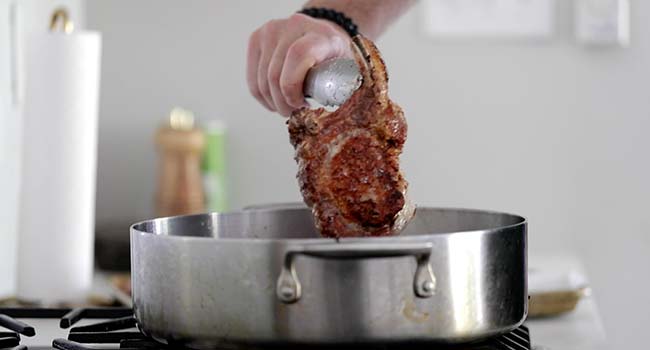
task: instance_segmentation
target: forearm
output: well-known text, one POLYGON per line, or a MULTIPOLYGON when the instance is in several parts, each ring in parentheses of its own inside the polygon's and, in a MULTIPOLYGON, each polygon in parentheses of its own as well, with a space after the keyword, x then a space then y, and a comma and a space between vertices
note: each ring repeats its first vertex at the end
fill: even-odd
POLYGON ((371 39, 376 40, 389 26, 392 23, 413 4, 416 0, 310 0, 303 6, 308 7, 321 7, 333 9, 342 12, 352 19, 359 28, 359 32, 371 39))

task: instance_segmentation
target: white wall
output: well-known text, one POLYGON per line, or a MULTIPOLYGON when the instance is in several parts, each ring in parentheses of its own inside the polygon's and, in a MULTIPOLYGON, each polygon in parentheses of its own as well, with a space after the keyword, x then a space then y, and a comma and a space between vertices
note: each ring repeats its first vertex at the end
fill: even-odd
MULTIPOLYGON (((558 35, 550 42, 531 44, 524 43, 434 42, 417 31, 417 10, 406 15, 379 43, 391 74, 391 95, 404 109, 409 122, 409 137, 402 161, 416 201, 427 205, 475 207, 517 212, 530 218, 530 248, 532 252, 564 251, 579 254, 588 269, 614 348, 640 348, 650 319, 649 282, 650 244, 648 207, 650 168, 648 157, 650 121, 650 22, 642 15, 650 12, 650 2, 633 0, 632 45, 629 49, 588 49, 576 46, 571 39, 571 1, 558 1, 558 35)), ((300 7, 301 1, 294 1, 114 0, 88 2, 88 24, 104 32, 104 59, 100 127, 98 195, 98 221, 116 217, 144 217, 151 216, 156 172, 152 133, 172 105, 179 104, 194 110, 201 119, 222 118, 228 122, 232 204, 236 207, 252 203, 300 199, 294 176, 296 169, 283 120, 261 108, 247 92, 244 75, 246 41, 251 30, 270 18, 283 17, 300 7)))

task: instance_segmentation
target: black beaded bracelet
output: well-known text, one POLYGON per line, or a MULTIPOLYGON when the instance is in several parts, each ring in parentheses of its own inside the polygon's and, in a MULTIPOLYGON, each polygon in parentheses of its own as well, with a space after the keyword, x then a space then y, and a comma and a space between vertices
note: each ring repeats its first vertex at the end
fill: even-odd
POLYGON ((302 9, 299 13, 315 18, 327 20, 337 24, 342 28, 352 37, 358 35, 358 28, 356 24, 351 19, 341 12, 332 9, 315 7, 308 8, 302 9))

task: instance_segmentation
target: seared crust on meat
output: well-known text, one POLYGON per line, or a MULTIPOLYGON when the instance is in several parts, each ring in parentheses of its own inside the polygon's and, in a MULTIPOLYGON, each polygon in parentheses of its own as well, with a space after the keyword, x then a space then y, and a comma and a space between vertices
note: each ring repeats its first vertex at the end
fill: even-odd
POLYGON ((304 108, 294 112, 288 121, 290 140, 296 151, 295 158, 299 167, 297 178, 305 203, 312 208, 315 222, 322 235, 328 237, 384 236, 399 233, 414 214, 414 207, 407 198, 407 183, 399 169, 399 159, 407 134, 407 126, 402 109, 388 98, 387 89, 388 77, 383 60, 374 44, 363 36, 356 36, 354 40, 356 57, 363 79, 362 84, 346 102, 335 111, 329 112, 322 108, 313 110, 304 108))

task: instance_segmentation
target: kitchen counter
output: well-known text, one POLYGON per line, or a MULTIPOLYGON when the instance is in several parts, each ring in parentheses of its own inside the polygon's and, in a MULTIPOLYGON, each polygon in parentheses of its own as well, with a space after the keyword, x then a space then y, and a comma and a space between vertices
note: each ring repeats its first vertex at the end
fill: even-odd
POLYGON ((603 350, 608 349, 604 330, 602 326, 594 298, 591 296, 582 300, 574 311, 561 316, 556 317, 530 320, 526 322, 531 334, 531 338, 535 346, 544 346, 539 349, 560 350, 603 350))
MULTIPOLYGON (((526 325, 529 327, 533 344, 537 349, 560 350, 602 350, 609 349, 606 340, 606 334, 602 324, 594 294, 590 292, 590 295, 580 300, 575 310, 560 316, 526 320, 526 325)), ((544 255, 542 256, 530 256, 529 261, 529 267, 555 271, 569 272, 581 275, 587 280, 582 263, 574 256, 558 256, 544 255)))

